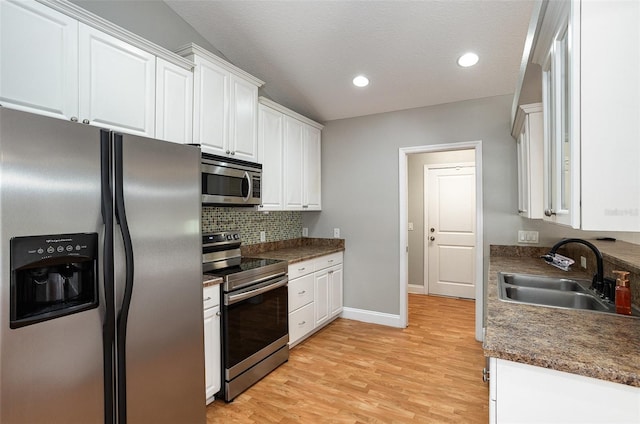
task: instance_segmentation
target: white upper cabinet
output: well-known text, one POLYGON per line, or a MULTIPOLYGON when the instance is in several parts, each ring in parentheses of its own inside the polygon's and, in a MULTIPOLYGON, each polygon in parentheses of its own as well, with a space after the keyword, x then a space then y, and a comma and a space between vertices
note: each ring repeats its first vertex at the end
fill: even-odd
POLYGON ((81 23, 79 29, 80 101, 80 117, 83 123, 88 123, 143 136, 155 137, 155 56, 116 38, 81 23))
POLYGON ((283 147, 284 137, 283 133, 284 121, 284 114, 263 104, 259 104, 258 109, 258 161, 263 164, 261 184, 262 203, 259 210, 284 210, 283 191, 283 147))
POLYGON ((290 210, 302 210, 303 206, 303 170, 304 166, 303 155, 303 138, 305 129, 303 123, 289 116, 285 116, 284 123, 284 175, 285 209, 290 210))
POLYGON ((303 136, 303 207, 306 210, 321 210, 321 133, 320 129, 309 125, 305 125, 303 136))
POLYGON ((543 219, 543 213, 543 128, 542 105, 541 103, 526 105, 521 105, 517 111, 513 135, 516 139, 517 147, 518 183, 518 212, 520 216, 532 219, 543 219))
POLYGON ((4 106, 67 120, 77 119, 78 113, 78 21, 70 17, 36 2, 16 1, 0 1, 0 103, 4 106))
POLYGON ((161 138, 184 143, 191 141, 192 128, 191 73, 192 63, 67 1, 1 0, 0 8, 0 103, 4 106, 52 117, 105 127, 126 133, 161 138), (156 76, 156 60, 159 64, 156 76))
POLYGON ((572 0, 560 2, 544 2, 540 15, 540 30, 536 33, 532 61, 542 67, 542 88, 544 113, 544 186, 545 220, 585 230, 602 231, 640 231, 640 118, 640 2, 635 1, 613 0, 604 2, 572 0))
POLYGON ((257 162, 257 121, 258 111, 257 106, 258 88, 265 83, 194 44, 190 44, 177 51, 178 54, 194 62, 194 143, 200 144, 204 152, 253 162, 257 162))
POLYGON ((263 165, 262 181, 263 199, 262 210, 321 210, 321 131, 323 126, 266 98, 259 97, 259 131, 258 142, 259 160, 263 165))
POLYGON ((236 158, 256 162, 257 158, 257 124, 258 120, 257 115, 258 86, 253 83, 232 74, 230 78, 230 106, 229 111, 230 115, 229 136, 229 149, 232 155, 236 158))
POLYGON ((158 57, 156 64, 156 126, 155 137, 174 142, 183 144, 192 142, 193 98, 193 71, 182 68, 158 57))

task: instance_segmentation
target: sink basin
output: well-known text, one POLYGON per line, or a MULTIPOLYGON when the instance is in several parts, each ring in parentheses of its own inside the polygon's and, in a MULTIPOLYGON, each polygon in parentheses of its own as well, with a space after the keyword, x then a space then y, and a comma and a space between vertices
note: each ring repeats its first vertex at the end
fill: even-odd
POLYGON ((593 310, 605 312, 609 312, 609 307, 604 304, 594 296, 590 294, 578 292, 549 289, 542 289, 527 287, 505 287, 506 297, 511 300, 526 303, 564 308, 593 310))
POLYGON ((503 279, 505 284, 513 285, 521 287, 526 287, 578 292, 586 292, 591 283, 586 280, 573 280, 562 278, 558 278, 520 274, 514 274, 500 273, 503 279))
POLYGON ((563 278, 540 276, 512 273, 500 273, 498 275, 498 290, 500 300, 561 308, 578 309, 605 312, 610 312, 613 305, 609 305, 589 291, 590 282, 586 280, 575 280, 563 278))

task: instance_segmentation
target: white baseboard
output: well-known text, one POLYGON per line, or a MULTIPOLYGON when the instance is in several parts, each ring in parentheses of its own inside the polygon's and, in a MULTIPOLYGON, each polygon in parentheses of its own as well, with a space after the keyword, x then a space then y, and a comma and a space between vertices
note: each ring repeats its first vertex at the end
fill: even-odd
POLYGON ((354 308, 344 307, 340 317, 364 322, 371 323, 394 327, 403 328, 401 324, 400 316, 391 314, 359 309, 354 308))
POLYGON ((426 294, 425 287, 424 285, 408 284, 408 293, 419 294, 426 294))

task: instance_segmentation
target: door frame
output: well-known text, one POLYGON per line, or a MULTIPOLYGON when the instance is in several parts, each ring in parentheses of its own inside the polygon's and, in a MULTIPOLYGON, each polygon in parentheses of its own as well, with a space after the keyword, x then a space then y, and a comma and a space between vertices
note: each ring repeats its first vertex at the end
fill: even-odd
POLYGON ((483 255, 484 249, 483 238, 482 177, 482 140, 473 141, 399 148, 399 252, 400 264, 399 275, 400 327, 406 327, 408 323, 408 155, 412 154, 475 149, 476 181, 476 275, 477 279, 475 309, 476 313, 475 322, 475 332, 476 340, 483 341, 484 288, 483 267, 483 255))
MULTIPOLYGON (((428 204, 429 200, 427 194, 428 190, 427 186, 428 182, 428 172, 433 169, 444 169, 460 167, 474 168, 474 180, 476 179, 475 170, 475 162, 462 162, 458 163, 425 164, 423 168, 423 237, 422 241, 423 247, 423 279, 424 293, 430 295, 428 274, 429 270, 429 249, 427 241, 428 230, 427 226, 429 214, 428 213, 428 204)), ((477 245, 475 247, 477 250, 477 245)))

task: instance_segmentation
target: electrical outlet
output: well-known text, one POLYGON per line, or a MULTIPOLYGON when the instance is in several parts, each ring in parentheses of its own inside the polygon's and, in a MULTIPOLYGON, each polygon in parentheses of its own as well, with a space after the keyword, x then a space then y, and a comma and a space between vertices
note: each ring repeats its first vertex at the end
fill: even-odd
POLYGON ((408 225, 408 229, 409 231, 413 231, 414 229, 414 227, 413 222, 409 222, 408 225))
POLYGON ((587 268, 587 266, 586 257, 582 256, 580 256, 580 266, 585 269, 587 268))
POLYGON ((338 228, 334 228, 334 238, 339 238, 340 236, 340 229, 338 228))
POLYGON ((307 227, 303 227, 302 230, 302 236, 304 237, 308 237, 308 229, 307 227))
POLYGON ((261 242, 265 242, 266 240, 266 232, 264 231, 260 231, 260 240, 261 242))

